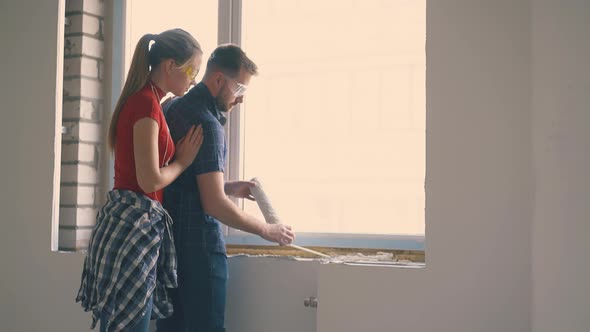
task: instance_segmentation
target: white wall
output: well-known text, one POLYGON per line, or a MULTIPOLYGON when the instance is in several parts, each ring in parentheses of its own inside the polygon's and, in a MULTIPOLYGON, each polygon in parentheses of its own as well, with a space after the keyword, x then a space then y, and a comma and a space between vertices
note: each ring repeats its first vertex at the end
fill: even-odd
POLYGON ((549 0, 533 0, 532 5, 533 36, 532 40, 533 92, 533 128, 536 187, 536 201, 532 236, 533 260, 533 299, 532 308, 534 332, 572 331, 581 332, 590 331, 590 249, 590 125, 590 2, 586 0, 553 1, 549 0))
MULTIPOLYGON (((428 2, 427 118, 427 268, 422 270, 376 269, 328 265, 247 258, 232 259, 228 313, 230 331, 249 332, 270 319, 263 314, 264 307, 279 316, 278 308, 295 308, 309 292, 317 292, 320 299, 319 331, 392 331, 396 325, 400 331, 553 331, 588 332, 589 272, 586 255, 590 250, 588 215, 588 135, 588 37, 589 5, 585 0, 562 2, 558 6, 547 0, 516 1, 506 0, 437 0, 428 2), (284 298, 285 302, 276 302, 288 287, 301 287, 301 298, 284 298), (284 283, 265 286, 269 276, 284 283), (249 292, 243 286, 257 287, 265 292, 249 292), (343 312, 358 312, 354 320, 343 312)), ((0 313, 1 331, 87 331, 89 316, 73 301, 78 286, 82 255, 50 253, 50 226, 55 88, 57 1, 4 0, 0 5, 0 32, 3 43, 0 66, 4 82, 0 90, 3 117, 0 126, 2 196, 0 200, 4 228, 0 234, 0 313)), ((274 318, 273 324, 285 324, 284 332, 294 328, 291 320, 274 318)))
POLYGON ((23 331, 83 331, 88 329, 90 319, 74 301, 79 284, 82 259, 82 255, 51 253, 50 248, 54 150, 56 58, 58 0, 39 1, 3 0, 0 6, 0 29, 2 45, 0 68, 2 80, 0 91, 2 118, 0 124, 2 161, 0 165, 0 174, 2 186, 0 204, 2 229, 0 236, 0 330, 4 332, 23 331))

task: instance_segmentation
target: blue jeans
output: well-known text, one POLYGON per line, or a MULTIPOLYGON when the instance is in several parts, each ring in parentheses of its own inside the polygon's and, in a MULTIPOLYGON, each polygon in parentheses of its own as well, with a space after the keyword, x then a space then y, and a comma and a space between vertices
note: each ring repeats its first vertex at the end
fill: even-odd
POLYGON ((157 332, 225 332, 224 323, 228 273, 227 262, 227 257, 224 253, 216 252, 201 252, 193 250, 186 252, 187 247, 179 249, 177 246, 178 262, 178 277, 179 287, 170 291, 174 309, 174 313, 171 317, 157 321, 157 332))
MULTIPOLYGON (((152 311, 153 299, 153 294, 148 300, 146 305, 147 309, 145 315, 139 320, 137 324, 128 330, 127 332, 149 332, 150 320, 152 311)), ((106 321, 101 318, 100 321, 100 332, 106 332, 106 321)))

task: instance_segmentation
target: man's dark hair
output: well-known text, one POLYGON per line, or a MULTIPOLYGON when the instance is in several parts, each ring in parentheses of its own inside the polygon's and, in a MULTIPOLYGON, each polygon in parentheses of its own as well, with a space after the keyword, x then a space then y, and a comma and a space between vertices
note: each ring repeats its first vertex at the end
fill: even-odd
POLYGON ((248 58, 244 51, 238 46, 234 44, 224 44, 217 47, 213 52, 208 60, 205 76, 215 71, 219 71, 233 78, 238 77, 241 67, 250 74, 253 75, 257 75, 258 71, 258 67, 252 60, 248 58))

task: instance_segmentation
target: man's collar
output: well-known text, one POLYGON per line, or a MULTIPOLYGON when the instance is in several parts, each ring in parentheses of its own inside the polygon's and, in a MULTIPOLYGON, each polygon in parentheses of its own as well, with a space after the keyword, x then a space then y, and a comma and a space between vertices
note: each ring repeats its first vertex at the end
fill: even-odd
POLYGON ((189 91, 186 96, 189 103, 196 101, 202 102, 212 114, 220 123, 223 127, 227 121, 227 118, 220 112, 215 99, 210 92, 207 86, 202 82, 200 82, 189 91))

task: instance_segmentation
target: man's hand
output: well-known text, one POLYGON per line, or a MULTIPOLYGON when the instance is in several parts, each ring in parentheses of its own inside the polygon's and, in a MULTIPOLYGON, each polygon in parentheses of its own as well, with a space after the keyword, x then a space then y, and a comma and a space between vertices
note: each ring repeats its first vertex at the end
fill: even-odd
POLYGON ((235 197, 240 198, 245 198, 254 201, 254 198, 250 190, 251 187, 255 186, 255 183, 251 181, 227 181, 224 186, 224 191, 226 195, 235 197))
POLYGON ((281 245, 287 245, 293 242, 295 236, 291 229, 291 226, 282 224, 265 224, 265 230, 261 236, 266 240, 273 242, 279 243, 281 245))

